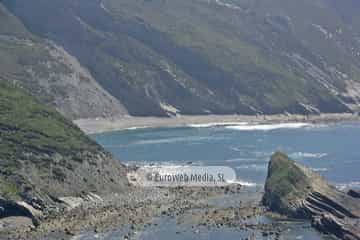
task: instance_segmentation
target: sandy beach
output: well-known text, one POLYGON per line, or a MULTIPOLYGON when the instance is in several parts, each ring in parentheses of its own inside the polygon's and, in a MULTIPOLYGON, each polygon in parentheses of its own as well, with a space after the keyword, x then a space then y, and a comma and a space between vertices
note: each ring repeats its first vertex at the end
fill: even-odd
POLYGON ((248 123, 246 124, 265 124, 298 122, 311 123, 324 123, 344 121, 360 121, 360 116, 357 114, 348 114, 331 114, 309 115, 286 115, 282 114, 276 115, 259 115, 255 116, 243 115, 204 115, 178 116, 169 118, 149 117, 141 117, 123 116, 115 118, 78 119, 73 122, 82 129, 85 133, 90 134, 130 129, 143 128, 155 128, 178 127, 182 127, 194 125, 199 126, 233 125, 248 123))

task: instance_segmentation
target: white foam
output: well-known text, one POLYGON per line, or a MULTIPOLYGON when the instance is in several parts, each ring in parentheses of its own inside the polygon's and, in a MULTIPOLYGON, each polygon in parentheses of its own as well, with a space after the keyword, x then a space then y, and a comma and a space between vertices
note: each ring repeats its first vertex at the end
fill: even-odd
POLYGON ((312 124, 306 123, 302 123, 298 122, 300 123, 289 123, 269 124, 258 124, 254 125, 252 124, 248 125, 236 126, 226 126, 227 129, 235 130, 248 131, 260 130, 261 131, 267 131, 279 129, 294 129, 307 127, 312 126, 312 124))
POLYGON ((252 158, 234 158, 232 159, 228 159, 224 161, 226 162, 230 162, 228 163, 237 162, 241 162, 246 161, 244 162, 250 161, 254 161, 258 159, 252 158))
POLYGON ((251 164, 249 165, 243 165, 235 167, 237 169, 253 169, 257 171, 266 171, 267 169, 267 165, 251 164))
POLYGON ((344 183, 336 184, 336 187, 341 190, 344 190, 352 188, 360 188, 360 181, 355 181, 348 183, 344 183))
POLYGON ((239 152, 244 151, 242 149, 235 147, 229 147, 229 149, 235 151, 235 152, 239 152))
POLYGON ((126 128, 123 130, 132 130, 145 129, 150 127, 147 126, 141 126, 137 127, 132 127, 126 128))
POLYGON ((218 139, 222 137, 209 137, 193 136, 189 136, 187 137, 176 137, 159 139, 155 139, 141 140, 133 143, 133 144, 138 145, 159 144, 167 144, 181 142, 185 142, 204 141, 218 139))
POLYGON ((234 184, 238 184, 242 186, 249 187, 254 187, 258 186, 258 184, 251 182, 244 181, 240 180, 236 180, 234 181, 227 181, 227 183, 234 184))
POLYGON ((292 158, 322 158, 328 155, 327 153, 316 153, 300 152, 294 152, 296 153, 291 153, 289 156, 292 158))
POLYGON ((196 124, 188 124, 187 127, 196 128, 208 128, 213 127, 230 126, 238 126, 250 124, 247 122, 211 122, 213 123, 196 124))
POLYGON ((231 146, 233 147, 227 147, 231 150, 237 152, 243 152, 247 149, 252 149, 256 148, 256 145, 248 144, 244 145, 240 146, 242 147, 237 147, 231 146))
POLYGON ((313 171, 318 172, 324 172, 328 171, 328 168, 311 168, 313 171))
POLYGON ((163 167, 168 168, 175 167, 184 167, 189 166, 187 167, 196 166, 204 166, 204 162, 200 161, 190 161, 186 162, 178 161, 151 161, 153 162, 138 160, 134 160, 124 163, 128 166, 135 166, 133 165, 144 167, 163 167))

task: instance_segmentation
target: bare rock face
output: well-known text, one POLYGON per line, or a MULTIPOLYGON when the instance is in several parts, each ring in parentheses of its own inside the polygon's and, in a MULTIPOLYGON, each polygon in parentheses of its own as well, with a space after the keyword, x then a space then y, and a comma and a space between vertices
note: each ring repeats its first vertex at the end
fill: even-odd
POLYGON ((292 218, 303 219, 308 219, 312 221, 312 226, 322 232, 332 234, 342 239, 356 240, 360 239, 360 200, 338 190, 334 187, 328 184, 320 175, 288 158, 284 153, 275 153, 271 158, 269 165, 267 178, 265 186, 265 194, 263 198, 263 203, 271 210, 285 215, 292 218))
POLYGON ((44 104, 56 108, 62 115, 71 120, 83 118, 112 117, 122 116, 127 114, 126 108, 115 98, 99 85, 84 65, 80 64, 76 57, 72 56, 62 47, 50 41, 36 37, 14 16, 3 6, 3 2, 0 2, 0 77, 5 80, 15 82, 19 85, 24 88, 44 104))
POLYGON ((57 110, 69 119, 108 117, 126 115, 127 111, 123 105, 115 98, 99 85, 86 68, 81 65, 76 58, 72 56, 63 48, 51 42, 46 42, 45 49, 49 55, 48 60, 41 69, 51 74, 45 74, 37 69, 29 67, 25 70, 33 79, 37 79, 36 83, 39 87, 41 94, 51 98, 50 105, 54 106, 57 110), (61 71, 60 65, 63 69, 61 71))
POLYGON ((104 117, 113 117, 126 115, 127 111, 121 103, 100 86, 88 71, 79 63, 77 59, 69 54, 66 50, 50 41, 45 41, 40 43, 32 42, 40 48, 46 57, 41 63, 23 65, 18 69, 24 69, 25 78, 18 78, 16 81, 33 95, 38 98, 41 102, 56 108, 62 115, 69 119, 75 119, 104 117))

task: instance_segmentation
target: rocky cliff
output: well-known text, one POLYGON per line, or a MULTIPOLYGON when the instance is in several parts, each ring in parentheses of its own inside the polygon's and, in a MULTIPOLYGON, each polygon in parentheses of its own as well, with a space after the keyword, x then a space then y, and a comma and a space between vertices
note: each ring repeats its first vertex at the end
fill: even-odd
POLYGON ((69 119, 107 117, 122 115, 127 113, 126 109, 117 99, 112 96, 98 84, 86 68, 81 65, 78 60, 61 47, 50 41, 40 38, 29 32, 23 24, 5 8, 0 1, 0 75, 5 79, 15 82, 28 90, 34 96, 38 98, 41 102, 56 108, 61 113, 69 119))
POLYGON ((334 187, 328 184, 320 175, 288 158, 285 154, 279 153, 275 153, 271 158, 268 169, 268 174, 265 186, 265 194, 263 198, 264 205, 268 206, 270 210, 280 213, 292 218, 303 219, 310 219, 313 226, 322 232, 332 234, 342 239, 355 240, 360 239, 360 200, 338 190, 334 187))
POLYGON ((128 186, 125 169, 119 162, 115 160, 98 145, 90 139, 75 126, 54 110, 40 104, 25 92, 4 80, 0 80, 0 188, 0 218, 13 215, 30 216, 35 221, 50 214, 61 211, 63 207, 71 207, 72 202, 91 198, 95 199, 113 193, 120 193, 126 190, 128 186))
POLYGON ((339 1, 331 0, 257 0, 120 0, 51 0, 3 0, 4 4, 33 34, 53 41, 79 60, 82 66, 86 67, 97 82, 107 91, 122 103, 132 115, 149 115, 164 116, 177 114, 262 114, 293 113, 306 114, 351 112, 360 105, 360 19, 354 9, 360 8, 358 0, 339 1))

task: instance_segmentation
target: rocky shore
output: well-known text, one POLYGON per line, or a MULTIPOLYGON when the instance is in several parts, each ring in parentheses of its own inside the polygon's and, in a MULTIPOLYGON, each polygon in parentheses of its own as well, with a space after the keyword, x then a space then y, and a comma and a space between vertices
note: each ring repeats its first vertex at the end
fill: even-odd
POLYGON ((240 191, 242 187, 235 185, 230 187, 208 189, 198 188, 179 188, 175 189, 157 188, 136 188, 130 185, 127 177, 128 169, 87 136, 77 127, 51 108, 40 104, 31 96, 17 86, 4 82, 0 82, 0 170, 0 239, 69 239, 87 232, 96 233, 126 227, 130 228, 127 239, 136 231, 152 224, 155 218, 164 217, 179 217, 189 213, 194 216, 198 215, 196 211, 202 210, 204 218, 191 223, 194 228, 200 224, 229 225, 235 218, 229 216, 241 215, 250 216, 263 213, 263 209, 259 204, 261 197, 252 198, 249 205, 236 202, 235 206, 216 206, 210 203, 212 199, 231 195, 231 199, 239 194, 241 199, 249 194, 240 191))
POLYGON ((181 187, 171 188, 130 186, 121 193, 103 196, 89 195, 85 197, 79 202, 77 198, 69 199, 64 199, 64 210, 55 214, 46 216, 35 225, 30 216, 10 216, 0 219, 0 239, 78 239, 85 234, 97 234, 126 229, 123 239, 133 239, 137 233, 153 227, 158 227, 155 219, 174 219, 178 225, 185 225, 189 231, 196 233, 201 229, 220 229, 229 228, 235 231, 243 231, 251 233, 246 239, 257 239, 256 235, 271 239, 282 239, 288 228, 290 222, 295 220, 304 221, 309 221, 313 227, 324 233, 333 235, 343 240, 359 240, 359 215, 360 203, 357 190, 351 190, 347 193, 341 192, 330 185, 319 175, 289 159, 285 154, 277 153, 272 156, 269 166, 269 170, 264 193, 262 188, 250 190, 240 185, 235 184, 219 187, 181 187), (262 217, 273 219, 270 221, 261 221, 262 217))
MULTIPOLYGON (((77 207, 71 208, 58 215, 50 216, 41 222, 35 227, 30 221, 24 222, 24 217, 16 219, 12 218, 13 223, 21 224, 16 228, 12 227, 0 227, 0 239, 70 239, 75 236, 85 232, 91 232, 96 233, 109 231, 123 227, 129 227, 128 239, 137 231, 150 226, 154 223, 154 219, 160 217, 169 217, 178 219, 179 223, 184 222, 191 225, 193 229, 202 226, 217 228, 225 226, 234 227, 241 229, 250 228, 257 229, 264 232, 271 231, 272 226, 264 224, 246 224, 245 220, 257 216, 265 214, 265 210, 260 204, 261 196, 261 192, 255 192, 249 199, 237 204, 237 206, 220 206, 212 204, 210 200, 218 199, 227 196, 231 197, 244 195, 245 193, 240 185, 232 185, 227 187, 209 188, 200 187, 194 188, 131 188, 128 192, 120 194, 113 194, 98 200, 84 202, 77 207), (202 210, 200 216, 198 210, 202 210)), ((10 219, 1 219, 0 224, 6 222, 10 219)))

